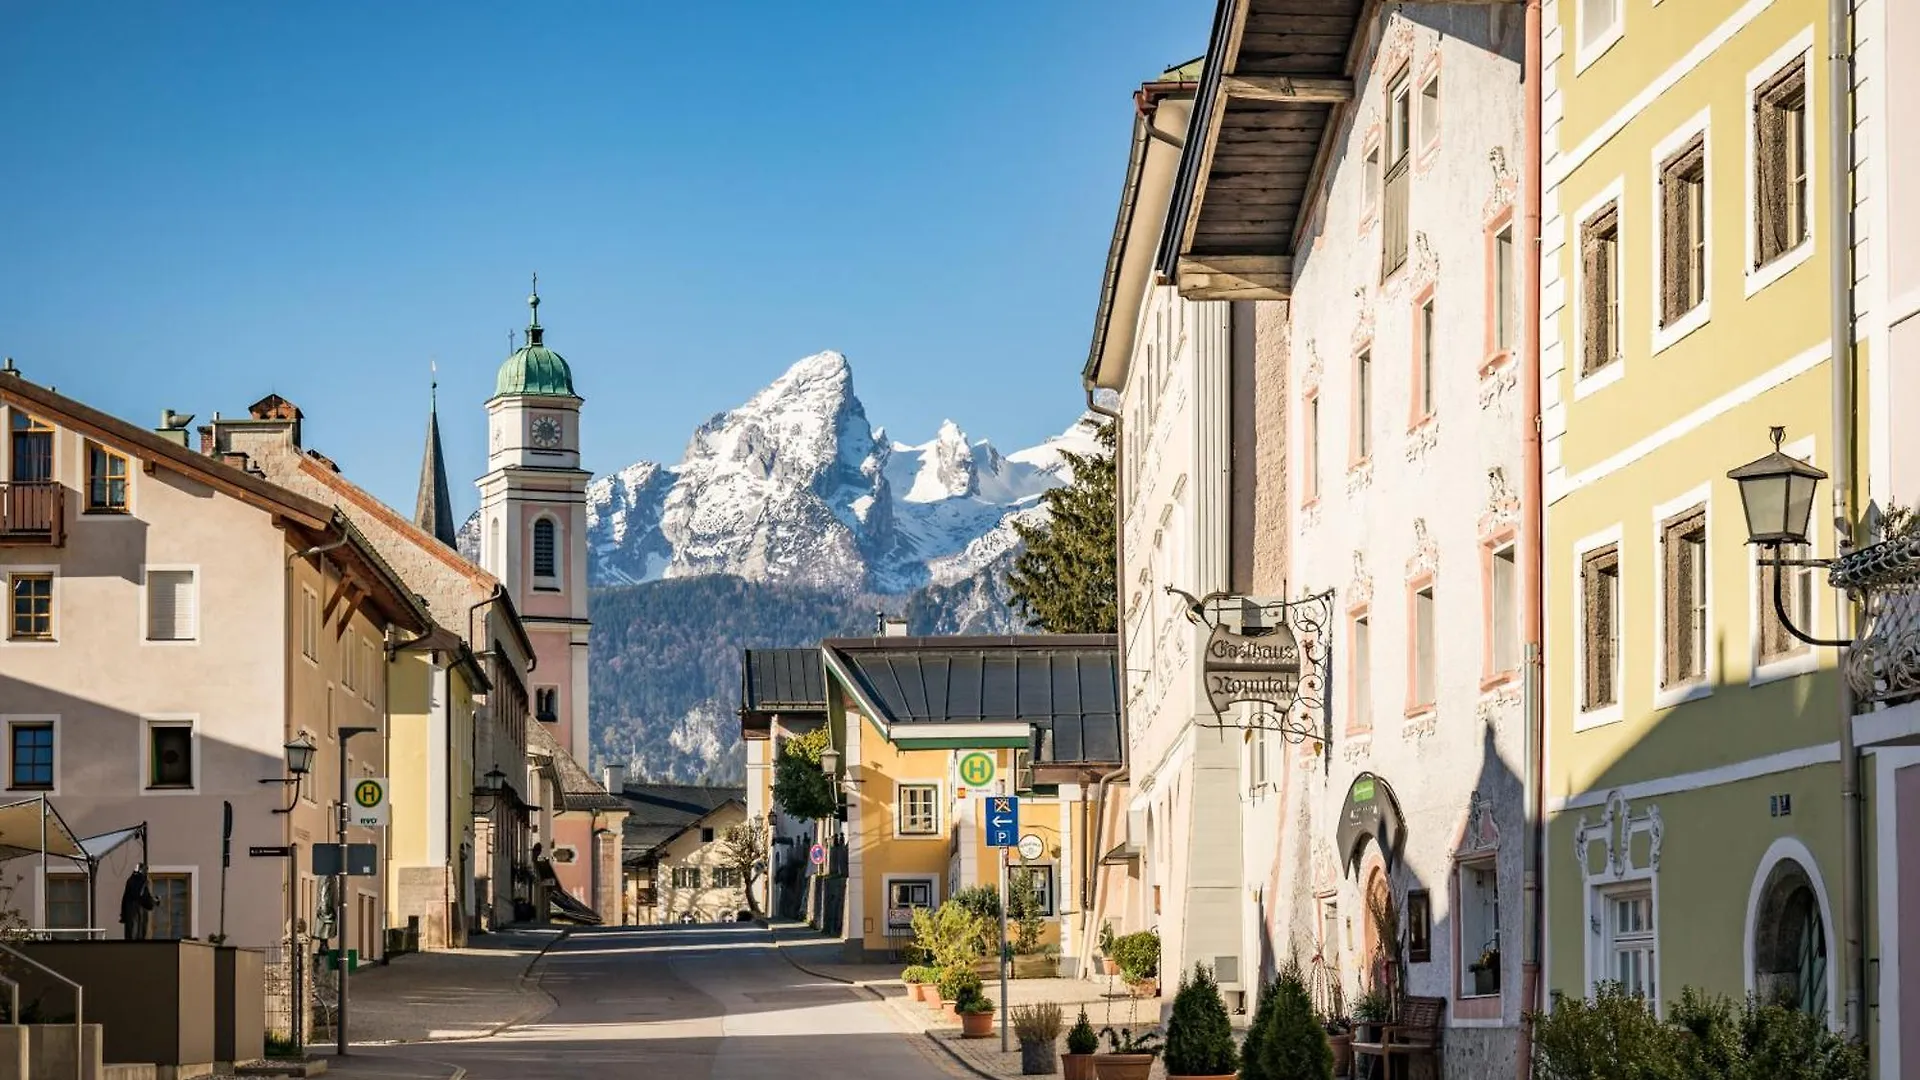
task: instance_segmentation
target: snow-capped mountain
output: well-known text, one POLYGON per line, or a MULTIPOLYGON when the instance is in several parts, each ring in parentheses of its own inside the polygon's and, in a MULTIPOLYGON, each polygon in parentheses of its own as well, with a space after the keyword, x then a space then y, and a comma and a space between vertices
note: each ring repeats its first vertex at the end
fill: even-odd
POLYGON ((924 444, 897 442, 869 422, 844 355, 829 350, 801 360, 743 405, 710 418, 695 431, 679 464, 641 462, 595 480, 588 489, 591 578, 599 586, 719 573, 754 581, 894 595, 970 577, 1015 546, 1012 520, 1039 514, 1039 495, 1069 478, 1061 450, 1090 451, 1095 447, 1092 425, 1084 421, 1037 447, 1006 455, 948 421, 924 444))

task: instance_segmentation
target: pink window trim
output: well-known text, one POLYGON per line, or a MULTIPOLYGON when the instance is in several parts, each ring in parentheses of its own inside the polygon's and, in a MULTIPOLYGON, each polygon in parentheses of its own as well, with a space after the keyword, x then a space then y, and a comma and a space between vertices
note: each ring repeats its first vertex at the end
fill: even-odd
POLYGON ((1454 1017, 1462 1019, 1501 1019, 1507 984, 1503 977, 1500 995, 1462 995, 1463 978, 1468 963, 1460 938, 1460 872, 1462 863, 1498 862, 1491 851, 1487 857, 1456 861, 1450 875, 1450 903, 1453 916, 1449 921, 1452 940, 1451 984, 1448 996, 1453 1003, 1451 1011, 1454 1017))
POLYGON ((1380 206, 1384 193, 1385 170, 1383 131, 1380 120, 1376 119, 1364 135, 1359 159, 1362 172, 1361 203, 1356 232, 1365 236, 1378 221, 1380 206), (1368 156, 1377 151, 1381 156, 1370 178, 1366 175, 1368 156), (1373 196, 1370 202, 1367 194, 1369 178, 1374 182, 1373 196))
POLYGON ((1304 469, 1301 486, 1303 494, 1301 505, 1303 509, 1314 505, 1320 500, 1316 480, 1319 476, 1320 457, 1323 434, 1318 423, 1314 422, 1312 407, 1319 397, 1318 388, 1304 393, 1302 399, 1303 406, 1302 427, 1305 434, 1302 457, 1304 469))
MULTIPOLYGON (((1409 383, 1411 389, 1408 431, 1414 431, 1433 419, 1435 413, 1422 410, 1422 400, 1425 390, 1421 370, 1421 354, 1425 344, 1421 323, 1421 310, 1430 301, 1435 301, 1437 283, 1429 283, 1413 297, 1410 310, 1413 350, 1410 358, 1411 372, 1409 383)), ((1440 368, 1436 355, 1435 370, 1440 368)), ((1435 306, 1436 320, 1438 312, 1436 301, 1435 306)))
MULTIPOLYGON (((1358 685, 1358 677, 1354 669, 1356 628, 1361 619, 1370 617, 1370 605, 1363 603, 1348 607, 1346 625, 1346 639, 1347 669, 1345 673, 1349 685, 1358 685)), ((1362 720, 1355 709, 1350 715, 1344 733, 1350 736, 1366 734, 1372 731, 1371 716, 1362 720)), ((1367 700, 1372 701, 1370 685, 1367 700)), ((1370 646, 1369 660, 1372 660, 1373 651, 1370 646)))
MULTIPOLYGON (((1435 588, 1435 575, 1431 570, 1410 580, 1406 587, 1407 639, 1407 682, 1405 715, 1409 718, 1422 716, 1437 709, 1439 672, 1438 657, 1438 625, 1435 626, 1435 641, 1434 700, 1417 701, 1417 653, 1418 649, 1417 600, 1420 591, 1435 588)), ((1435 589, 1435 609, 1436 623, 1438 618, 1437 594, 1435 589)))
MULTIPOLYGON (((1422 123, 1417 134, 1418 141, 1414 149, 1416 170, 1423 172, 1428 170, 1440 147, 1444 123, 1437 122, 1435 131, 1429 133, 1422 123)), ((1416 122, 1426 86, 1441 74, 1441 58, 1437 47, 1430 55, 1429 60, 1416 80, 1411 83, 1410 107, 1414 109, 1416 122)), ((1443 99, 1437 103, 1436 121, 1444 112, 1445 104, 1443 99)))
MULTIPOLYGON (((1351 393, 1348 466, 1350 470, 1363 466, 1370 460, 1371 451, 1366 455, 1359 452, 1359 433, 1361 429, 1361 398, 1359 384, 1359 360, 1362 354, 1372 354, 1372 340, 1366 340, 1353 349, 1350 360, 1350 379, 1351 393)), ((1371 389, 1369 397, 1377 397, 1377 387, 1371 389)), ((1372 436, 1377 440, 1379 432, 1371 431, 1372 436)), ((1369 400, 1369 407, 1378 404, 1369 400)))
MULTIPOLYGON (((1486 274, 1484 315, 1485 326, 1484 345, 1485 360, 1478 371, 1482 379, 1494 374, 1513 359, 1513 348, 1502 349, 1497 346, 1498 277, 1496 259, 1496 239, 1499 233, 1513 223, 1513 209, 1510 204, 1488 222, 1484 230, 1484 243, 1486 274)), ((1513 251, 1515 262, 1513 270, 1518 275, 1521 255, 1516 246, 1513 251)), ((1514 331, 1517 336, 1522 330, 1518 323, 1519 314, 1516 310, 1514 331)))
POLYGON ((1501 547, 1517 542, 1517 528, 1509 524, 1480 539, 1480 546, 1483 647, 1483 663, 1480 687, 1482 691, 1489 691, 1518 680, 1518 667, 1497 671, 1493 668, 1495 622, 1494 617, 1492 572, 1494 555, 1501 547))

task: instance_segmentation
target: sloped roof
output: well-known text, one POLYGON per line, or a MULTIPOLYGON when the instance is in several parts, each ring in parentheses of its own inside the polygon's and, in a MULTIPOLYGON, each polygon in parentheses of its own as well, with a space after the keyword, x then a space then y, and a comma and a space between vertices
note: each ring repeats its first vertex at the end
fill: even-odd
POLYGON ((781 648, 777 649, 745 649, 743 659, 742 711, 753 712, 791 711, 804 712, 824 712, 827 706, 823 665, 818 648, 781 648))
POLYGON ((560 805, 554 809, 564 811, 623 810, 627 808, 624 801, 610 794, 554 737, 548 725, 529 717, 526 722, 528 752, 530 756, 544 758, 555 779, 560 805))
POLYGON ((1053 736, 1041 742, 1040 762, 1116 762, 1122 760, 1118 700, 1117 641, 1113 635, 1034 635, 1030 636, 833 639, 823 644, 863 697, 887 714, 881 718, 897 729, 962 723, 1025 722, 1053 736))
POLYGON ((623 831, 628 859, 646 857, 651 851, 729 804, 737 803, 745 807, 745 788, 661 783, 629 783, 624 786, 622 800, 629 812, 623 831))

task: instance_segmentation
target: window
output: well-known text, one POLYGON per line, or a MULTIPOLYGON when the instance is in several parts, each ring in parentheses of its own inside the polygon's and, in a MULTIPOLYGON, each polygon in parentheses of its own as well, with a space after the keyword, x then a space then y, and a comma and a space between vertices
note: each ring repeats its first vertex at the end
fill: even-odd
POLYGON ((1490 553, 1488 595, 1491 607, 1490 620, 1491 674, 1515 672, 1519 667, 1520 653, 1518 618, 1518 574, 1514 547, 1510 545, 1490 553))
POLYGON ((1411 120, 1410 84, 1404 71, 1391 85, 1389 97, 1383 225, 1382 272, 1383 280, 1405 264, 1408 246, 1408 233, 1411 120))
POLYGON ((192 935, 193 896, 192 875, 183 873, 155 873, 150 876, 150 882, 157 904, 150 917, 150 935, 155 940, 171 940, 182 939, 192 935))
POLYGON ((1423 149, 1433 148, 1437 144, 1440 132, 1440 79, 1436 73, 1422 86, 1419 104, 1420 138, 1423 149))
POLYGON ((189 789, 194 786, 193 729, 191 722, 148 722, 148 789, 189 789))
POLYGON ((1354 456, 1356 461, 1365 461, 1370 457, 1372 445, 1371 436, 1372 385, 1371 368, 1371 349, 1360 352, 1356 360, 1355 381, 1355 437, 1354 456))
POLYGON ((1417 710, 1431 706, 1435 701, 1435 656, 1434 589, 1430 583, 1415 592, 1412 605, 1413 641, 1412 699, 1409 703, 1410 710, 1417 710))
POLYGON ((382 667, 380 660, 383 649, 373 638, 361 638, 361 644, 363 683, 363 696, 369 703, 374 700, 382 679, 382 667))
POLYGON ((1363 200, 1363 218, 1371 216, 1378 207, 1382 180, 1381 161, 1381 148, 1377 143, 1368 147, 1365 157, 1363 200))
POLYGON ((301 638, 301 653, 307 660, 318 661, 319 606, 317 594, 303 588, 302 593, 301 638))
POLYGON ((89 928, 87 877, 82 874, 49 873, 45 879, 46 926, 51 929, 75 930, 89 928))
POLYGON ((1657 951, 1652 895, 1648 888, 1603 893, 1603 969, 1600 978, 1618 982, 1626 992, 1638 995, 1651 1002, 1659 1001, 1655 978, 1657 951))
POLYGON ((1497 995, 1500 991, 1500 965, 1498 956, 1488 956, 1500 950, 1500 915, 1497 866, 1493 860, 1461 864, 1457 870, 1460 906, 1459 919, 1459 997, 1497 995))
POLYGON ((533 546, 534 574, 536 578, 557 578, 557 559, 555 533, 555 525, 551 519, 542 518, 533 524, 533 546))
POLYGON ((898 790, 898 820, 897 831, 903 835, 931 835, 937 833, 938 819, 936 807, 938 786, 929 784, 902 784, 898 790))
MULTIPOLYGON (((1811 567, 1779 567, 1759 566, 1756 578, 1755 606, 1758 613, 1759 640, 1758 649, 1760 662, 1766 663, 1805 653, 1810 646, 1789 633, 1778 614, 1778 608, 1783 605, 1795 626, 1809 633, 1813 625, 1813 572, 1811 567), (1780 578, 1780 605, 1775 605, 1775 576, 1780 578)), ((1811 559, 1811 547, 1803 545, 1782 545, 1775 554, 1782 559, 1811 559)))
POLYGON ((1249 794, 1257 792, 1268 783, 1268 743, 1267 730, 1263 723, 1256 719, 1249 728, 1247 739, 1247 781, 1249 794))
POLYGON ((11 481, 18 484, 45 484, 53 479, 53 429, 49 424, 18 409, 13 409, 11 423, 12 438, 11 453, 11 481))
POLYGON ((1015 866, 1012 873, 1025 875, 1032 884, 1039 902, 1040 914, 1046 917, 1056 916, 1054 878, 1054 867, 1050 865, 1042 866, 1015 866))
POLYGON ((148 641, 190 641, 195 639, 197 630, 195 575, 193 570, 161 570, 149 569, 147 573, 148 641))
POLYGON ((1699 136, 1662 165, 1660 182, 1662 255, 1661 262, 1661 326, 1669 326, 1696 309, 1706 299, 1706 230, 1705 147, 1704 136, 1699 136))
POLYGON ((742 875, 740 870, 735 867, 722 866, 713 868, 713 887, 723 889, 738 888, 742 887, 742 875))
POLYGON ((1429 891, 1425 889, 1410 889, 1407 893, 1407 956, 1409 963, 1431 962, 1431 903, 1429 891))
POLYGON ((88 479, 86 513, 123 514, 127 512, 128 457, 91 442, 87 444, 88 456, 88 479))
POLYGON ((23 722, 12 724, 9 731, 10 756, 9 775, 9 787, 15 789, 50 790, 54 787, 55 773, 54 748, 54 731, 52 722, 23 722))
POLYGON ((1510 222, 1496 231, 1493 238, 1493 277, 1492 320, 1493 352, 1506 353, 1512 351, 1516 345, 1517 311, 1517 279, 1513 248, 1513 228, 1510 222))
POLYGON ((713 843, 715 838, 715 829, 711 827, 703 827, 701 830, 701 843, 706 844, 713 843))
POLYGON ((1434 298, 1429 294, 1418 304, 1416 332, 1418 336, 1416 357, 1415 388, 1416 411, 1413 420, 1415 424, 1433 414, 1435 402, 1434 375, 1435 336, 1436 328, 1434 298))
POLYGON ((21 573, 11 575, 9 582, 10 609, 9 638, 13 640, 51 640, 53 636, 53 576, 45 573, 21 573))
POLYGON ((1582 339, 1580 374, 1587 377, 1594 374, 1620 358, 1621 329, 1620 318, 1621 275, 1619 255, 1619 217, 1617 203, 1604 208, 1581 226, 1581 327, 1582 339))
POLYGON ((1706 519, 1704 509, 1697 509, 1667 523, 1662 532, 1664 641, 1661 686, 1670 686, 1697 681, 1705 676, 1707 640, 1707 584, 1706 519))
POLYGON ((546 687, 537 687, 535 691, 535 715, 537 720, 547 723, 558 723, 558 687, 546 687))
POLYGON ((1582 583, 1584 634, 1582 668, 1582 709, 1590 711, 1617 704, 1621 617, 1618 545, 1610 545, 1585 555, 1582 561, 1582 583))
POLYGON ((1307 428, 1306 495, 1308 503, 1317 500, 1321 491, 1320 472, 1321 418, 1319 397, 1316 393, 1306 398, 1307 428))
POLYGON ((1580 0, 1580 41, 1583 48, 1593 48, 1603 43, 1606 38, 1615 32, 1619 19, 1618 0, 1580 0))
POLYGON ((353 647, 350 639, 343 639, 343 646, 341 650, 341 683, 343 688, 350 692, 356 692, 358 683, 357 668, 357 661, 358 653, 353 647))
POLYGON ((932 879, 907 879, 891 881, 888 885, 889 901, 889 909, 933 908, 934 904, 934 883, 932 879))
POLYGON ((1349 725, 1359 730, 1372 728, 1371 673, 1371 651, 1370 616, 1363 612, 1353 617, 1352 628, 1352 655, 1353 715, 1349 725))
POLYGON ((1806 64, 1804 57, 1757 89, 1754 102, 1755 187, 1756 191, 1754 265, 1759 267, 1798 247, 1808 236, 1808 127, 1806 109, 1806 64))
POLYGON ((696 866, 680 866, 672 868, 672 886, 677 889, 696 889, 700 887, 700 868, 696 866))

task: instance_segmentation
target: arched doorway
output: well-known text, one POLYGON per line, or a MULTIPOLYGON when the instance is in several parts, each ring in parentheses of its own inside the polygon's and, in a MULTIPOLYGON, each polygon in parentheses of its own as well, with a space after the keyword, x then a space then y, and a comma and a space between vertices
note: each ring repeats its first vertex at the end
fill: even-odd
POLYGON ((1807 869, 1795 858, 1782 858, 1772 866, 1760 891, 1752 925, 1754 993, 1764 1002, 1783 1004, 1815 1016, 1829 1016, 1827 935, 1819 896, 1807 869))

